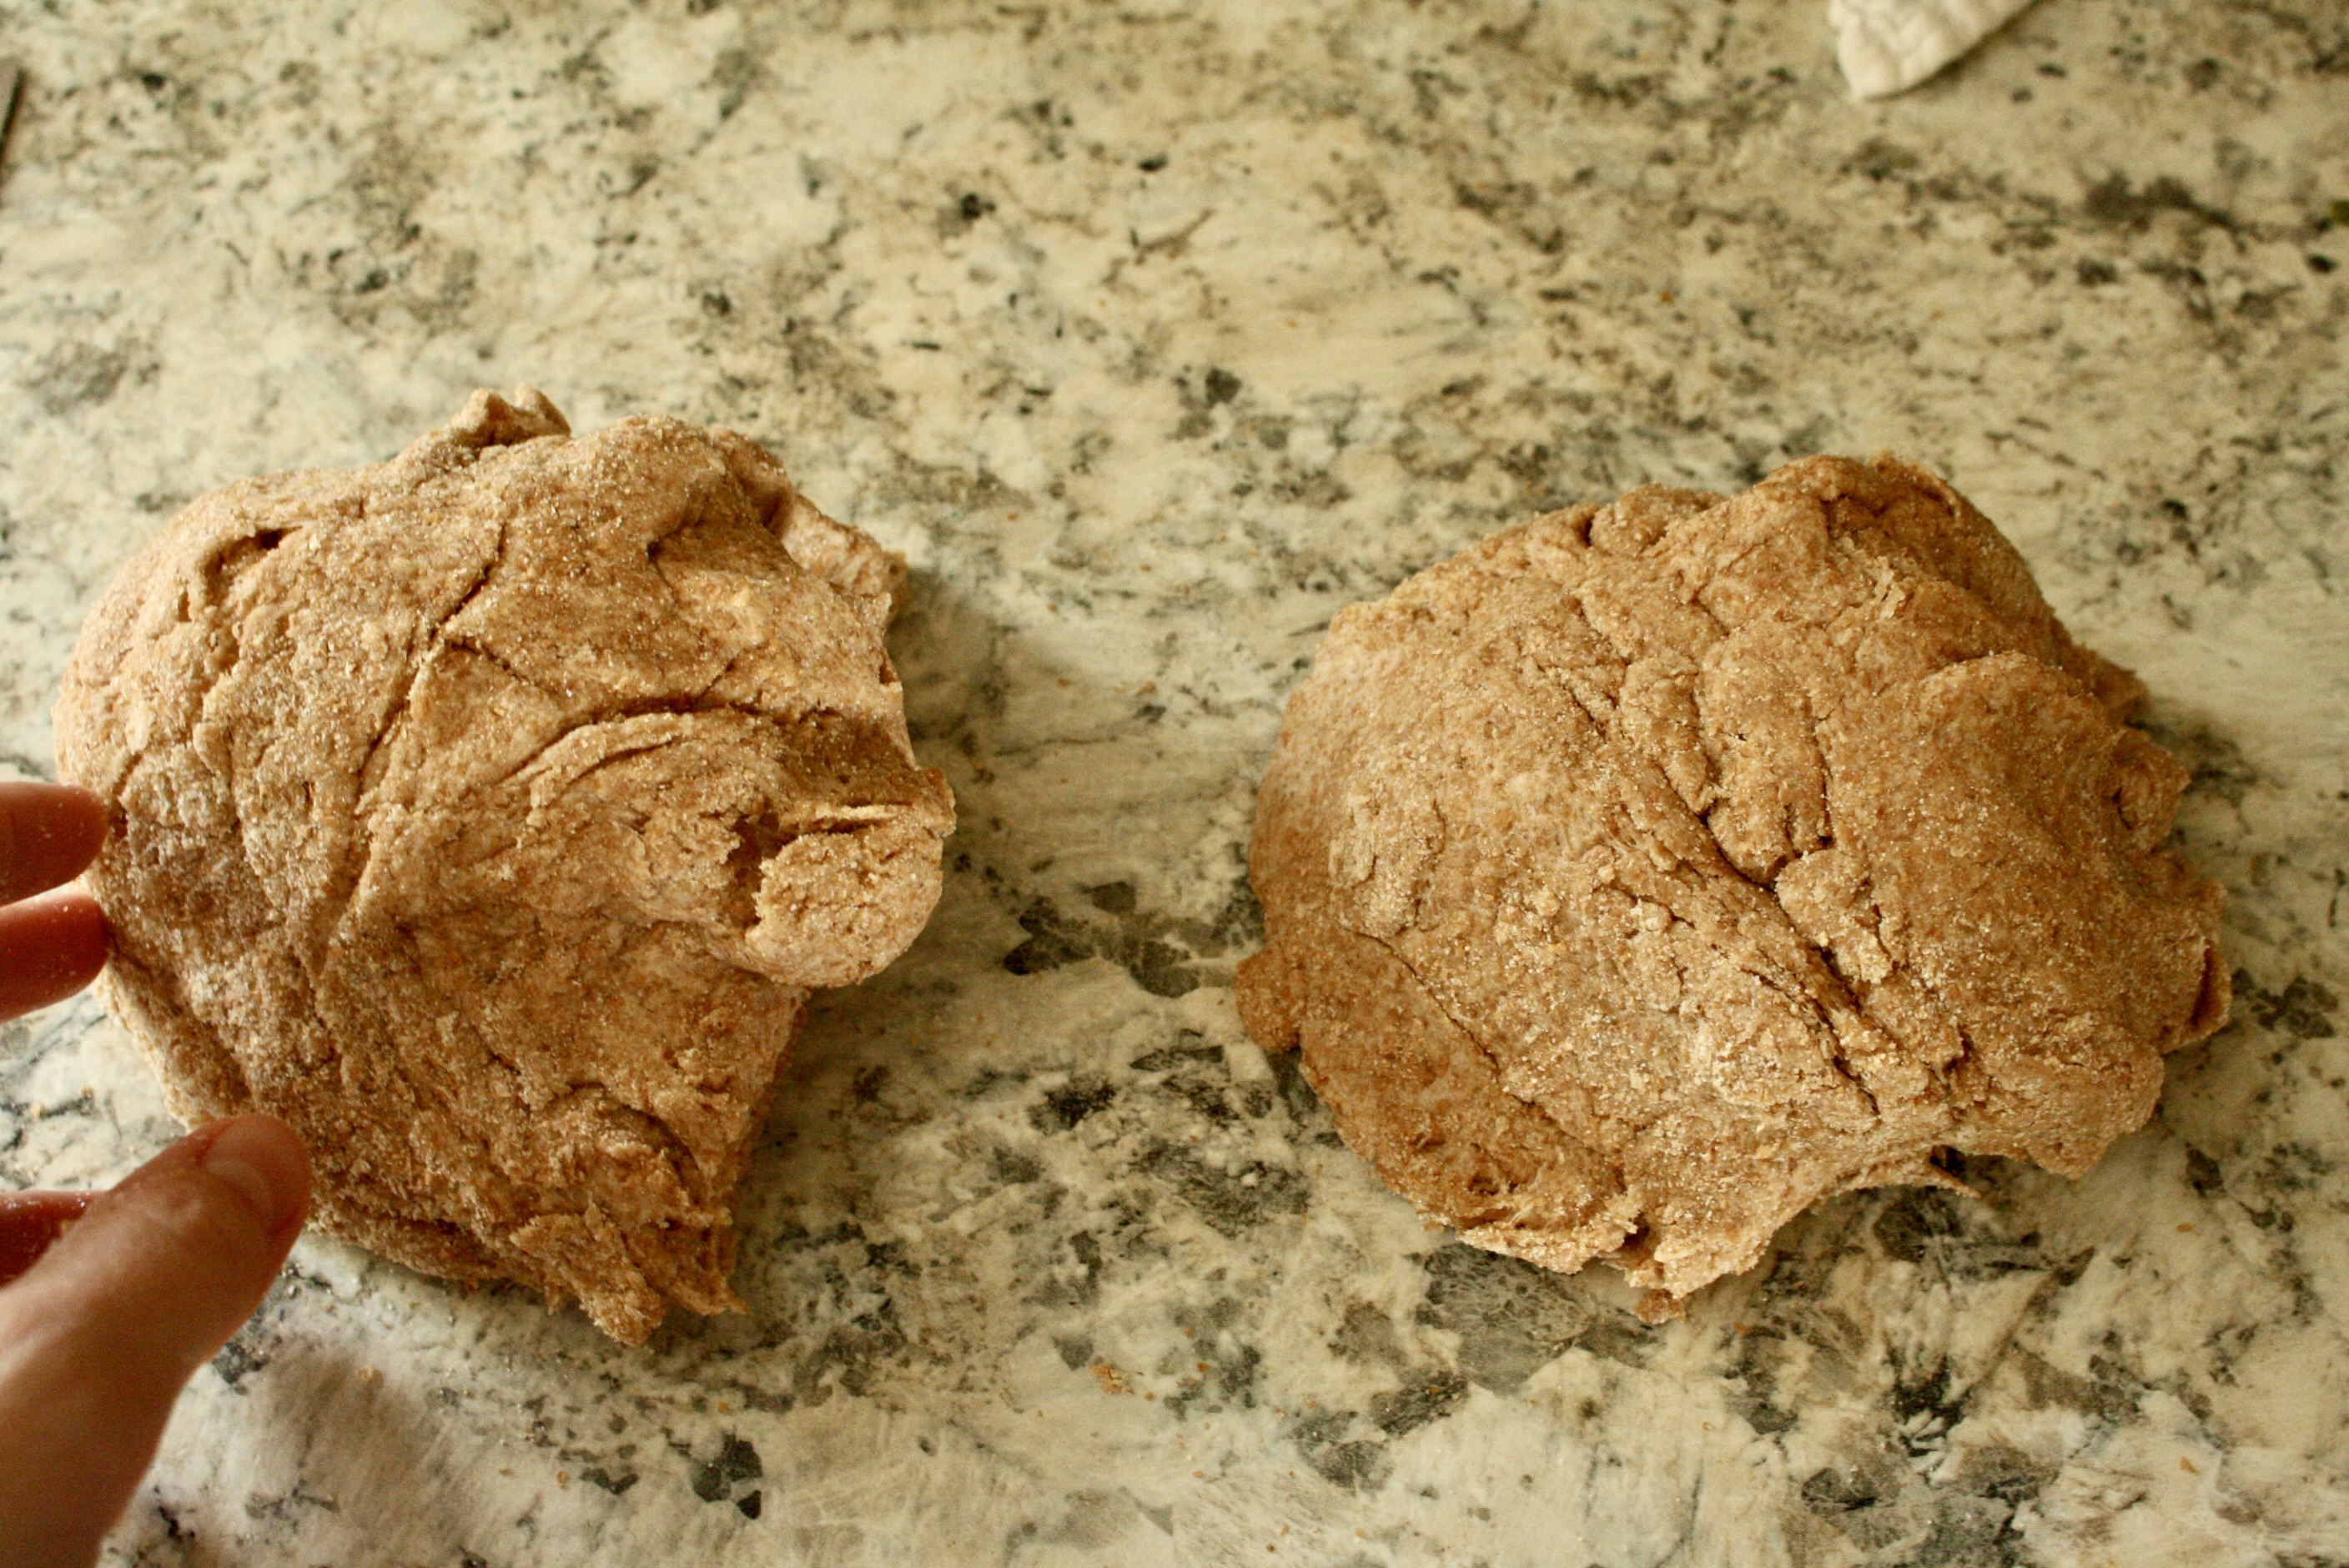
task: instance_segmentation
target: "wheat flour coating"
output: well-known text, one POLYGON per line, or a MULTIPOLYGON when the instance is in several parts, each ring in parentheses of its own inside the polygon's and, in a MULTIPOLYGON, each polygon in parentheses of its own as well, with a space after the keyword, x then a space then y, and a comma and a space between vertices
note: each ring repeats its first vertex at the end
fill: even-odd
POLYGON ((319 1219, 329 1230, 432 1275, 511 1279, 582 1304, 615 1338, 641 1342, 673 1302, 707 1314, 731 1308, 731 1198, 805 998, 878 971, 911 942, 936 903, 953 805, 942 776, 916 763, 885 638, 904 562, 804 500, 769 455, 736 433, 641 418, 576 440, 549 402, 527 387, 512 401, 478 392, 456 420, 382 465, 251 480, 196 500, 119 574, 82 630, 56 715, 61 776, 114 801, 117 830, 88 879, 115 931, 107 999, 150 1055, 184 1119, 264 1108, 287 1119, 314 1151, 319 1219))
POLYGON ((2215 946, 2220 897, 2166 843, 2187 773, 2127 719, 2142 695, 2135 677, 2073 644, 1997 530, 1942 480, 1906 463, 1818 458, 1791 465, 1734 499, 1655 487, 1524 522, 1340 615, 1290 706, 1260 796, 1250 862, 1268 938, 1239 975, 1243 1017, 1267 1047, 1296 1047, 1343 1136, 1392 1185, 1475 1243, 1566 1271, 1603 1257, 1652 1292, 1651 1311, 1758 1260, 1779 1225, 1828 1193, 1887 1182, 1947 1182, 1931 1160, 1943 1148, 2018 1157, 2076 1175, 2152 1111, 2167 1052, 2211 1034, 2226 1016, 2230 982, 2215 946))

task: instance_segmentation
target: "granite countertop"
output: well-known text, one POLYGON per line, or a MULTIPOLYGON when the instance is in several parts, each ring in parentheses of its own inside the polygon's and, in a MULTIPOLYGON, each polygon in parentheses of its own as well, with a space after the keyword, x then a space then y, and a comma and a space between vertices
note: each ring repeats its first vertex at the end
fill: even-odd
MULTIPOLYGON (((1819 4, 1164 0, 262 4, 0 5, 27 84, 0 188, 0 755, 26 775, 50 771, 49 703, 78 621, 117 564, 187 498, 249 472, 385 457, 483 385, 544 387, 584 429, 639 410, 730 423, 771 445, 814 499, 911 556, 916 596, 896 635, 918 744, 961 800, 946 896, 927 934, 887 974, 815 1009, 744 1195, 740 1316, 673 1325, 632 1351, 510 1289, 464 1293, 311 1238, 254 1324, 193 1383, 109 1561, 178 1565, 693 1563, 2310 1564, 2349 1558, 2349 25, 2335 0, 2047 0, 1919 92, 1860 107, 1842 88, 1819 4), (1898 1189, 1835 1200, 1786 1230, 1773 1260, 1651 1330, 1611 1274, 1561 1277, 1463 1247, 1380 1187, 1296 1076, 1239 1029, 1230 977, 1257 932, 1241 852, 1278 711, 1334 612, 1526 512, 1652 480, 1737 489, 1791 456, 1884 448, 1937 465, 2007 529, 2077 634, 2149 680, 2154 729, 2194 768, 2182 843, 2228 889, 2237 1022, 2178 1058, 2157 1119, 2077 1184, 1991 1160, 1967 1169, 1987 1202, 1898 1189)), ((129 1040, 86 998, 7 1028, 0 1050, 0 1182, 109 1181, 174 1132, 129 1040)))

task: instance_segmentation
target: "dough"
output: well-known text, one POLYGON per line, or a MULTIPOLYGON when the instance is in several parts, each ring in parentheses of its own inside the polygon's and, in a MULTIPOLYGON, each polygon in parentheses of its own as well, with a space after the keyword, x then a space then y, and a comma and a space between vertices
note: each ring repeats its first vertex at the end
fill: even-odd
POLYGON ((174 1111, 190 1121, 260 1108, 286 1118, 312 1149, 324 1227, 428 1274, 512 1280, 581 1303, 605 1333, 641 1343, 674 1302, 704 1314, 733 1309, 730 1200, 807 996, 877 972, 917 934, 937 898, 953 802, 941 774, 916 765, 884 636, 904 563, 801 498, 774 460, 740 435, 640 418, 578 440, 543 395, 524 387, 512 402, 479 391, 453 422, 378 467, 283 475, 238 483, 191 504, 116 580, 82 630, 56 715, 60 775, 116 802, 116 831, 88 879, 114 927, 107 1000, 158 1066, 174 1111))
POLYGON ((1651 1312, 1759 1260, 1778 1226, 1826 1194, 1888 1182, 1953 1183, 1932 1160, 1942 1148, 2014 1157, 2077 1176, 2152 1111, 2167 1052, 2210 1035, 2226 1018, 2230 981, 2214 944, 2220 896, 2165 844, 2188 774, 2126 719, 2143 694, 2134 676, 2073 644, 1997 530, 1946 483, 1909 463, 1819 458, 1791 465, 1734 499, 1656 487, 1519 524, 1336 619, 1309 676, 1292 697, 1260 798, 1249 862, 1268 938, 1238 975, 1243 1018, 1267 1048, 1302 1046, 1306 1072, 1347 1141, 1396 1189, 1475 1244, 1566 1271, 1603 1257, 1649 1291, 1651 1312))

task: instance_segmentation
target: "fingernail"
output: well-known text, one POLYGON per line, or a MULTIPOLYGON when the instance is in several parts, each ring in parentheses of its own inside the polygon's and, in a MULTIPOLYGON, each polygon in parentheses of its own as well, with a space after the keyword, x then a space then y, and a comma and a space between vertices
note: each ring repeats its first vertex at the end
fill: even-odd
POLYGON ((305 1205, 309 1185, 308 1161, 299 1142, 284 1124, 271 1116, 253 1115, 237 1118, 223 1124, 200 1159, 202 1168, 235 1189, 272 1235, 297 1216, 305 1205))

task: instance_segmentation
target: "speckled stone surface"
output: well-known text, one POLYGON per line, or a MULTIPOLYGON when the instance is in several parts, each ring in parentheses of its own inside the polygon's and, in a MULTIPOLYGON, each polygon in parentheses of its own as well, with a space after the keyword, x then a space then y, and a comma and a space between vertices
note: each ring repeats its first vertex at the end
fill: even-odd
MULTIPOLYGON (((27 84, 0 183, 0 751, 23 773, 48 771, 47 709, 78 619, 116 565, 181 500, 247 472, 384 457, 484 384, 539 383, 585 428, 640 409, 732 423, 773 446, 814 498, 913 557, 916 599, 896 636, 919 745, 962 801, 947 895, 929 931, 893 970, 817 1009, 745 1194, 741 1317, 676 1325, 631 1352, 511 1291, 463 1293, 311 1240, 256 1320, 191 1387, 111 1558, 166 1565, 701 1563, 2309 1564, 2349 1559, 2349 21, 2333 0, 2046 0, 1914 95, 1855 106, 1815 5, 946 0, 347 5, 0 5, 27 84), (1229 984, 1256 932, 1240 853, 1278 709, 1333 612, 1527 511, 1652 480, 1734 489, 1790 455, 1884 446, 1939 466, 2010 531, 2075 633, 2148 678, 2156 728, 2196 769, 2182 842, 2229 889, 2239 1022, 2179 1059, 2158 1119, 2077 1185, 1992 1161, 1971 1169, 1985 1202, 1899 1191, 1839 1199, 1789 1229, 1774 1260, 1651 1331, 1610 1276, 1551 1277, 1431 1232, 1342 1148, 1292 1069, 1246 1042, 1229 984)), ((76 1185, 112 1180, 173 1131, 127 1039, 85 1000, 0 1035, 0 1181, 76 1185)))

